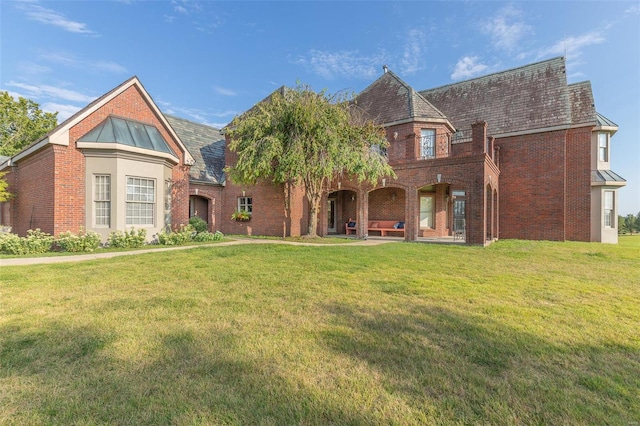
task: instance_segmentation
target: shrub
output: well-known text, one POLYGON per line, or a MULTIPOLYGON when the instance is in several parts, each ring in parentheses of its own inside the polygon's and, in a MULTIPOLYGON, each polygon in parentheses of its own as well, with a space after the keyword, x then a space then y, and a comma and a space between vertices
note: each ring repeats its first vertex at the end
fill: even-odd
POLYGON ((70 232, 66 232, 59 234, 57 242, 61 249, 68 252, 92 252, 98 248, 101 242, 101 238, 99 234, 93 231, 81 232, 77 235, 70 232))
POLYGON ((109 234, 108 239, 108 244, 110 247, 121 248, 136 248, 141 247, 145 244, 146 240, 146 229, 140 229, 136 231, 132 228, 129 232, 125 231, 114 231, 109 234))
POLYGON ((204 220, 199 217, 195 216, 194 216, 189 219, 189 225, 193 226, 194 230, 198 233, 200 233, 208 231, 208 224, 204 220))
POLYGON ((2 233, 0 236, 0 252, 8 254, 20 255, 27 254, 26 249, 19 236, 15 234, 11 233, 2 233))
POLYGON ((206 232, 201 232, 197 234, 194 238, 194 241, 201 242, 206 242, 217 241, 221 240, 224 235, 219 231, 214 232, 216 233, 210 233, 212 232, 204 231, 206 232))
POLYGON ((39 228, 35 230, 27 230, 27 237, 20 237, 16 234, 4 233, 0 235, 0 250, 4 253, 18 255, 44 253, 50 251, 55 238, 50 234, 42 232, 39 228))
POLYGON ((192 225, 180 225, 179 230, 167 233, 163 231, 158 234, 158 243, 162 245, 181 245, 186 243, 192 240, 194 236, 195 231, 192 225))

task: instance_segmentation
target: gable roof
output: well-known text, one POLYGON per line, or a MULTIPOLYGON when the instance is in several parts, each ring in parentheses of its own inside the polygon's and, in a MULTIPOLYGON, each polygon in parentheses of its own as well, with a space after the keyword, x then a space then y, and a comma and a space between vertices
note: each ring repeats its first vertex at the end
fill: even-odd
POLYGON ((456 128, 465 129, 478 120, 487 121, 492 136, 502 136, 539 129, 568 128, 572 123, 572 110, 570 104, 570 93, 566 79, 565 60, 562 56, 552 59, 489 75, 420 92, 424 97, 446 115, 456 128))
POLYGON ((581 124, 587 124, 592 126, 596 125, 596 112, 592 90, 590 82, 587 81, 568 85, 570 101, 572 124, 575 126, 581 124))
POLYGON ((60 124, 50 132, 15 155, 0 167, 10 165, 11 162, 19 160, 39 150, 48 144, 69 145, 68 134, 69 130, 85 118, 128 89, 133 86, 137 88, 143 97, 155 114, 160 122, 164 124, 170 134, 184 153, 185 157, 185 164, 193 164, 193 158, 178 136, 173 130, 162 113, 137 77, 135 75, 95 100, 60 124))
POLYGON ((195 164, 190 168, 190 181, 217 184, 224 184, 225 180, 224 165, 225 167, 225 140, 219 129, 202 124, 196 123, 182 118, 166 115, 165 116, 167 120, 181 139, 195 160, 195 164))
POLYGON ((380 124, 385 125, 399 124, 403 122, 418 121, 441 122, 453 127, 445 115, 418 92, 385 67, 385 73, 356 96, 355 102, 368 114, 369 118, 380 124))

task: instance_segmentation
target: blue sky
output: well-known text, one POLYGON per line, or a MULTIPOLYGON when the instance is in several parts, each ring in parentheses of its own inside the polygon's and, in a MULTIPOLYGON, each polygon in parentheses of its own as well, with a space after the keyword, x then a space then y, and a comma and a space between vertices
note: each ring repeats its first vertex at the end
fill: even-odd
POLYGON ((597 110, 621 127, 612 140, 612 169, 629 181, 620 192, 619 214, 640 212, 640 2, 473 2, 245 2, 183 1, 1 1, 0 8, 0 89, 37 101, 46 111, 59 111, 59 122, 135 74, 165 113, 220 127, 282 85, 294 86, 297 80, 318 90, 359 92, 381 75, 383 63, 418 91, 559 56, 567 56, 567 76, 569 83, 591 80, 597 110))

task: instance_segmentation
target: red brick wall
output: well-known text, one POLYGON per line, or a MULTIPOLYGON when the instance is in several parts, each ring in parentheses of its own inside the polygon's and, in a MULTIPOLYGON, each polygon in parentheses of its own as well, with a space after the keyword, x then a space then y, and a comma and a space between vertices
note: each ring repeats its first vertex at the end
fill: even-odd
MULTIPOLYGON (((122 117, 151 124, 157 127, 169 145, 178 156, 182 165, 184 161, 184 154, 170 134, 136 87, 132 86, 69 129, 69 146, 57 145, 48 145, 37 153, 19 161, 15 169, 15 191, 18 195, 14 201, 14 231, 24 235, 29 228, 38 228, 55 235, 67 231, 77 232, 85 225, 85 157, 75 146, 78 139, 93 129, 111 114, 122 117)), ((188 222, 188 178, 189 166, 179 165, 173 167, 172 176, 174 183, 174 193, 172 201, 172 219, 174 226, 188 222)))
POLYGON ((22 160, 12 173, 15 182, 10 191, 14 194, 12 215, 13 227, 11 231, 25 237, 27 230, 39 228, 46 233, 54 234, 54 201, 55 197, 54 178, 54 151, 51 146, 47 146, 34 155, 22 160))
POLYGON ((189 191, 190 195, 196 195, 196 188, 198 192, 197 196, 198 200, 197 206, 198 212, 198 216, 204 219, 208 224, 208 230, 211 232, 220 231, 224 233, 223 227, 224 219, 222 215, 223 207, 223 187, 201 184, 190 184, 189 191), (202 210, 207 210, 206 217, 205 218, 202 210))
MULTIPOLYGON (((179 146, 154 112, 151 105, 142 97, 142 93, 135 86, 131 86, 119 95, 92 113, 69 130, 70 147, 61 147, 56 153, 56 183, 58 188, 63 188, 63 192, 56 198, 56 233, 68 230, 76 233, 79 227, 84 225, 84 156, 80 150, 75 149, 75 144, 79 138, 83 136, 94 128, 110 115, 126 118, 154 125, 159 131, 180 160, 180 164, 173 167, 172 174, 173 185, 172 196, 172 223, 174 227, 188 223, 188 210, 189 206, 188 191, 188 178, 189 166, 184 165, 184 153, 180 150, 179 146)), ((163 191, 164 182, 158 182, 158 190, 163 191)))
POLYGON ((591 167, 591 127, 568 130, 567 136, 566 175, 567 188, 566 195, 566 239, 574 241, 591 241, 590 229, 591 181, 590 171, 591 167))
MULTIPOLYGON (((221 224, 222 232, 226 234, 255 235, 284 236, 295 236, 306 235, 308 231, 308 204, 302 188, 292 188, 287 197, 290 201, 289 208, 285 208, 285 186, 263 181, 254 186, 238 185, 228 177, 223 193, 223 202, 221 224), (246 197, 252 197, 253 209, 252 219, 248 222, 237 222, 231 219, 231 215, 237 209, 238 197, 243 196, 243 190, 246 197)), ((225 160, 227 165, 234 164, 237 159, 237 154, 228 149, 229 141, 227 137, 227 147, 225 153, 225 160)))
POLYGON ((500 149, 500 238, 512 238, 538 240, 552 240, 561 241, 565 239, 565 141, 566 131, 554 131, 536 134, 497 139, 495 143, 500 149))
POLYGON ((401 188, 380 188, 369 193, 369 220, 384 220, 405 221, 405 191, 401 188))

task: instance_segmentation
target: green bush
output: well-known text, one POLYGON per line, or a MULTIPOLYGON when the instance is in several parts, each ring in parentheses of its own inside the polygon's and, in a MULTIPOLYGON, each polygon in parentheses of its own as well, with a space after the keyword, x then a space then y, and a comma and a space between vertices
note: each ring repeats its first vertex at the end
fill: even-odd
POLYGON ((146 229, 140 229, 136 231, 132 228, 129 232, 125 231, 114 231, 109 234, 108 239, 108 246, 116 248, 136 248, 141 247, 145 244, 146 240, 146 229))
POLYGON ((200 232, 194 237, 194 241, 201 242, 206 242, 217 241, 221 240, 224 235, 219 231, 214 232, 216 233, 212 233, 210 232, 206 231, 204 232, 200 232))
POLYGON ((17 234, 5 233, 0 234, 0 251, 4 253, 15 255, 35 254, 44 253, 50 251, 54 241, 54 237, 52 235, 42 232, 39 228, 35 230, 27 230, 27 237, 19 237, 17 234))
POLYGON ((195 216, 194 216, 189 219, 189 223, 194 229, 197 233, 200 233, 208 231, 208 224, 204 220, 199 217, 195 216))
POLYGON ((192 225, 180 225, 179 230, 167 233, 163 231, 158 234, 158 243, 162 245, 181 245, 186 243, 192 240, 195 234, 195 231, 192 225))
POLYGON ((66 232, 59 234, 57 242, 58 246, 64 251, 71 252, 93 252, 100 246, 101 238, 99 234, 93 231, 89 231, 85 232, 81 231, 77 235, 71 232, 66 232))

